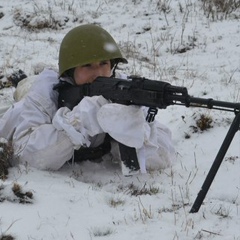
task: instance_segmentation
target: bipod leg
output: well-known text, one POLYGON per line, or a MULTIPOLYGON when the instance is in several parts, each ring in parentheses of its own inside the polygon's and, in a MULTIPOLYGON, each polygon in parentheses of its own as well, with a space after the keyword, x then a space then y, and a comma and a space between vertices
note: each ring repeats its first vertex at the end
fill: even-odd
POLYGON ((240 113, 238 112, 235 117, 221 146, 218 153, 204 182, 192 207, 190 211, 190 213, 197 213, 200 208, 205 197, 218 170, 227 151, 230 145, 235 134, 239 129, 240 119, 240 113))

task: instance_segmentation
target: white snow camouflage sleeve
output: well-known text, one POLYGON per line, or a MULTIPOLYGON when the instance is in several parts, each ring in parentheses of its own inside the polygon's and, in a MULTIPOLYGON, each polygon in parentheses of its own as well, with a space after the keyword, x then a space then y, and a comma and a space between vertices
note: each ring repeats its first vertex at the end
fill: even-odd
POLYGON ((58 83, 58 78, 57 73, 51 70, 44 70, 39 76, 32 88, 24 99, 16 103, 8 110, 0 121, 0 136, 13 141, 14 149, 15 154, 19 157, 18 160, 22 163, 27 163, 31 166, 44 170, 48 169, 55 170, 59 169, 64 163, 72 157, 74 150, 74 145, 66 134, 62 131, 57 130, 52 124, 52 119, 57 110, 57 92, 51 90, 54 84, 58 83))
POLYGON ((84 97, 80 103, 74 107, 72 111, 66 107, 60 108, 55 115, 52 121, 55 128, 59 130, 63 130, 71 140, 72 143, 78 148, 83 145, 89 147, 91 143, 90 138, 102 133, 103 131, 99 124, 97 120, 97 114, 100 108, 109 102, 101 96, 94 96, 92 97, 84 97))
POLYGON ((146 107, 132 106, 134 105, 127 106, 119 104, 114 103, 110 103, 103 106, 98 112, 97 116, 99 123, 105 133, 106 131, 110 136, 119 142, 128 146, 136 148, 139 162, 140 164, 141 172, 144 173, 148 170, 161 169, 170 166, 175 159, 175 151, 174 149, 170 131, 167 127, 160 123, 156 120, 150 124, 146 120, 146 107))

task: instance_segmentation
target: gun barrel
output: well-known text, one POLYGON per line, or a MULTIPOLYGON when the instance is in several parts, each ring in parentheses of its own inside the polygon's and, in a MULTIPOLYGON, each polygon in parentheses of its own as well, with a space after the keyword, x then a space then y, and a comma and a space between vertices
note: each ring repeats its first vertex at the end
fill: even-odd
POLYGON ((170 85, 169 84, 166 88, 165 101, 166 105, 175 105, 173 104, 179 105, 183 105, 187 107, 199 107, 213 109, 228 111, 235 112, 239 112, 240 110, 240 103, 238 103, 222 101, 215 100, 211 98, 203 98, 191 97, 188 93, 187 88, 170 85))
POLYGON ((205 99, 203 98, 189 97, 189 106, 192 107, 205 107, 211 109, 215 109, 227 111, 238 112, 240 111, 240 103, 238 103, 222 101, 215 100, 211 98, 205 99))

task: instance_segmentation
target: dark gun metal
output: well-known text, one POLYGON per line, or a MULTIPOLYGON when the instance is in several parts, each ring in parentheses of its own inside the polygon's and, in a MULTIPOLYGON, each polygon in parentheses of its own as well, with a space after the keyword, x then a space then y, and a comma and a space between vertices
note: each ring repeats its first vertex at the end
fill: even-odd
POLYGON ((210 99, 192 97, 188 93, 187 89, 183 87, 174 86, 169 83, 161 81, 151 80, 139 77, 133 77, 129 80, 125 80, 116 78, 98 77, 93 83, 80 86, 75 86, 61 82, 56 88, 59 92, 59 106, 67 106, 71 109, 80 102, 84 96, 90 96, 101 95, 107 99, 117 103, 128 105, 136 105, 149 107, 149 114, 154 114, 149 117, 150 121, 154 121, 154 115, 157 111, 157 109, 164 109, 171 105, 182 105, 186 107, 192 107, 213 109, 233 112, 235 113, 235 117, 223 142, 206 178, 190 211, 190 213, 194 213, 198 212, 212 183, 217 172, 230 145, 235 134, 239 130, 240 120, 240 103, 227 102, 223 101, 219 101, 209 98, 210 99))

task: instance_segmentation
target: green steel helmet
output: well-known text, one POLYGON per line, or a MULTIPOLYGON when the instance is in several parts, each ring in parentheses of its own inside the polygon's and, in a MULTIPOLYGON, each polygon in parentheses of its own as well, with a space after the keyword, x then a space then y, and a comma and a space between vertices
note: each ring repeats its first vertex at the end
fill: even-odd
POLYGON ((119 62, 127 63, 127 61, 122 55, 118 46, 115 41, 112 37, 107 31, 100 27, 92 24, 86 24, 74 28, 67 33, 63 39, 60 46, 59 57, 59 76, 62 76, 63 73, 70 69, 87 64, 107 60, 114 60, 118 63, 119 62))

